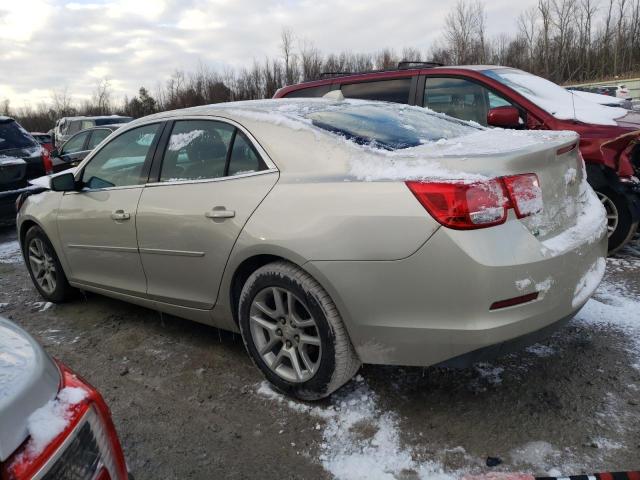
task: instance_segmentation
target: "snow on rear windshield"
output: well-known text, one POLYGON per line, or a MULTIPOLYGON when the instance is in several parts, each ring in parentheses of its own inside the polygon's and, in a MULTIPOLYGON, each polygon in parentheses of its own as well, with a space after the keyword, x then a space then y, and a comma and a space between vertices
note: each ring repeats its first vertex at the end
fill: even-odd
POLYGON ((413 147, 444 139, 450 139, 475 132, 480 129, 467 123, 437 115, 426 110, 408 107, 364 104, 344 104, 316 110, 304 115, 315 126, 344 137, 361 145, 368 145, 388 150, 395 150, 413 147))
POLYGON ((561 120, 575 120, 587 123, 606 125, 616 125, 615 119, 625 116, 628 112, 624 109, 600 105, 576 95, 554 83, 545 79, 517 69, 506 68, 498 69, 483 70, 483 74, 511 88, 555 117, 561 120))

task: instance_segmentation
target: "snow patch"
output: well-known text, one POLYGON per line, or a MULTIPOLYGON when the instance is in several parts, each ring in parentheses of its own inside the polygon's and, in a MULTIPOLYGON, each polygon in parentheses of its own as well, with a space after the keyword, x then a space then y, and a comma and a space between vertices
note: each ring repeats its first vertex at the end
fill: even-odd
POLYGON ((527 352, 542 358, 545 358, 551 356, 556 353, 555 349, 551 346, 540 344, 535 344, 526 348, 527 352))
POLYGON ((0 244, 0 263, 11 264, 20 263, 22 260, 22 256, 20 246, 18 241, 11 241, 0 244))
POLYGON ((30 437, 27 450, 30 455, 37 455, 58 435, 66 428, 70 420, 70 408, 86 399, 87 393, 84 389, 77 387, 66 387, 59 392, 57 398, 48 402, 30 415, 27 421, 27 427, 30 437))
MULTIPOLYGON (((452 480, 459 476, 445 473, 440 463, 435 461, 417 462, 413 457, 413 452, 407 447, 403 446, 400 437, 399 417, 393 412, 380 410, 377 396, 359 375, 355 380, 332 395, 329 407, 312 407, 290 400, 275 392, 267 382, 263 382, 257 389, 258 393, 272 400, 282 403, 295 410, 317 415, 325 420, 325 424, 319 458, 322 465, 337 480, 388 480, 392 480, 413 472, 412 478, 427 479, 452 480)), ((322 428, 317 424, 316 429, 322 428)))
POLYGON ((533 441, 511 450, 510 455, 512 462, 516 465, 528 465, 546 470, 547 472, 556 471, 556 462, 560 461, 561 452, 548 442, 542 441, 533 441))
POLYGON ((528 278, 524 278, 526 279, 517 280, 515 283, 516 287, 521 291, 525 290, 530 286, 533 284, 532 280, 528 278))
POLYGON ((490 364, 485 362, 481 362, 474 365, 475 370, 479 373, 481 378, 485 379, 487 381, 491 384, 496 385, 500 385, 502 382, 502 375, 504 371, 504 367, 495 367, 490 364))
POLYGON ((170 138, 169 143, 168 150, 173 151, 179 151, 187 146, 196 139, 204 134, 206 132, 203 130, 194 130, 189 132, 184 133, 172 134, 170 138))
POLYGON ((572 302, 572 307, 576 308, 583 304, 591 295, 596 289, 600 283, 605 273, 606 265, 606 261, 603 257, 599 257, 593 265, 590 266, 588 270, 579 281, 575 289, 572 302))
POLYGON ((537 283, 536 283, 535 287, 536 289, 539 293, 541 297, 545 295, 551 288, 554 282, 553 277, 549 277, 544 280, 544 281, 537 283))

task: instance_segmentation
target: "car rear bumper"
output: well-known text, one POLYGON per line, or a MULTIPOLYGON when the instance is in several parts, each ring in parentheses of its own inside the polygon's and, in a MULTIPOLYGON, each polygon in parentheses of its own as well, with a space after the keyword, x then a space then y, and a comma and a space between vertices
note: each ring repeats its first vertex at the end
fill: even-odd
MULTIPOLYGON (((591 282, 578 293, 579 285, 596 266, 603 267, 607 249, 606 234, 593 243, 586 243, 566 252, 553 255, 518 222, 508 222, 499 227, 464 232, 441 228, 415 253, 404 260, 373 262, 320 261, 306 263, 305 268, 323 284, 336 303, 343 317, 355 348, 364 363, 428 366, 433 365, 537 332, 545 332, 548 327, 571 318, 583 305, 599 283, 603 270, 590 276, 591 282), (492 303, 536 292, 539 298, 520 305, 491 310, 492 303)), ((500 353, 500 348, 496 347, 488 352, 500 353)))

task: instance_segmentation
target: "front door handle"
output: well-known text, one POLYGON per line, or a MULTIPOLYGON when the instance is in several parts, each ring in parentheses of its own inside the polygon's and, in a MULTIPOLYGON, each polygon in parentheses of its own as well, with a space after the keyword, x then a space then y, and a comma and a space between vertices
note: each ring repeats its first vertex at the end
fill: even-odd
POLYGON ((130 214, 121 209, 113 212, 112 211, 111 217, 112 219, 117 221, 128 220, 130 219, 130 214))
POLYGON ((213 219, 222 219, 231 218, 235 217, 235 211, 231 210, 228 210, 224 207, 214 207, 213 209, 205 213, 205 217, 213 219))

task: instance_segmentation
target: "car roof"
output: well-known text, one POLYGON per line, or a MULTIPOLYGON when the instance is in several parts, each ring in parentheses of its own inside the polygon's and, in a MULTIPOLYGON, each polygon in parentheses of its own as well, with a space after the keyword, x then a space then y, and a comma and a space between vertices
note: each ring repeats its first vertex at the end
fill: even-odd
POLYGON ((97 120, 101 119, 120 118, 133 118, 127 116, 117 115, 113 115, 91 116, 79 116, 61 117, 58 121, 65 120, 71 121, 82 120, 97 120))
POLYGON ((7 116, 0 116, 0 122, 5 122, 16 121, 12 118, 7 116))

